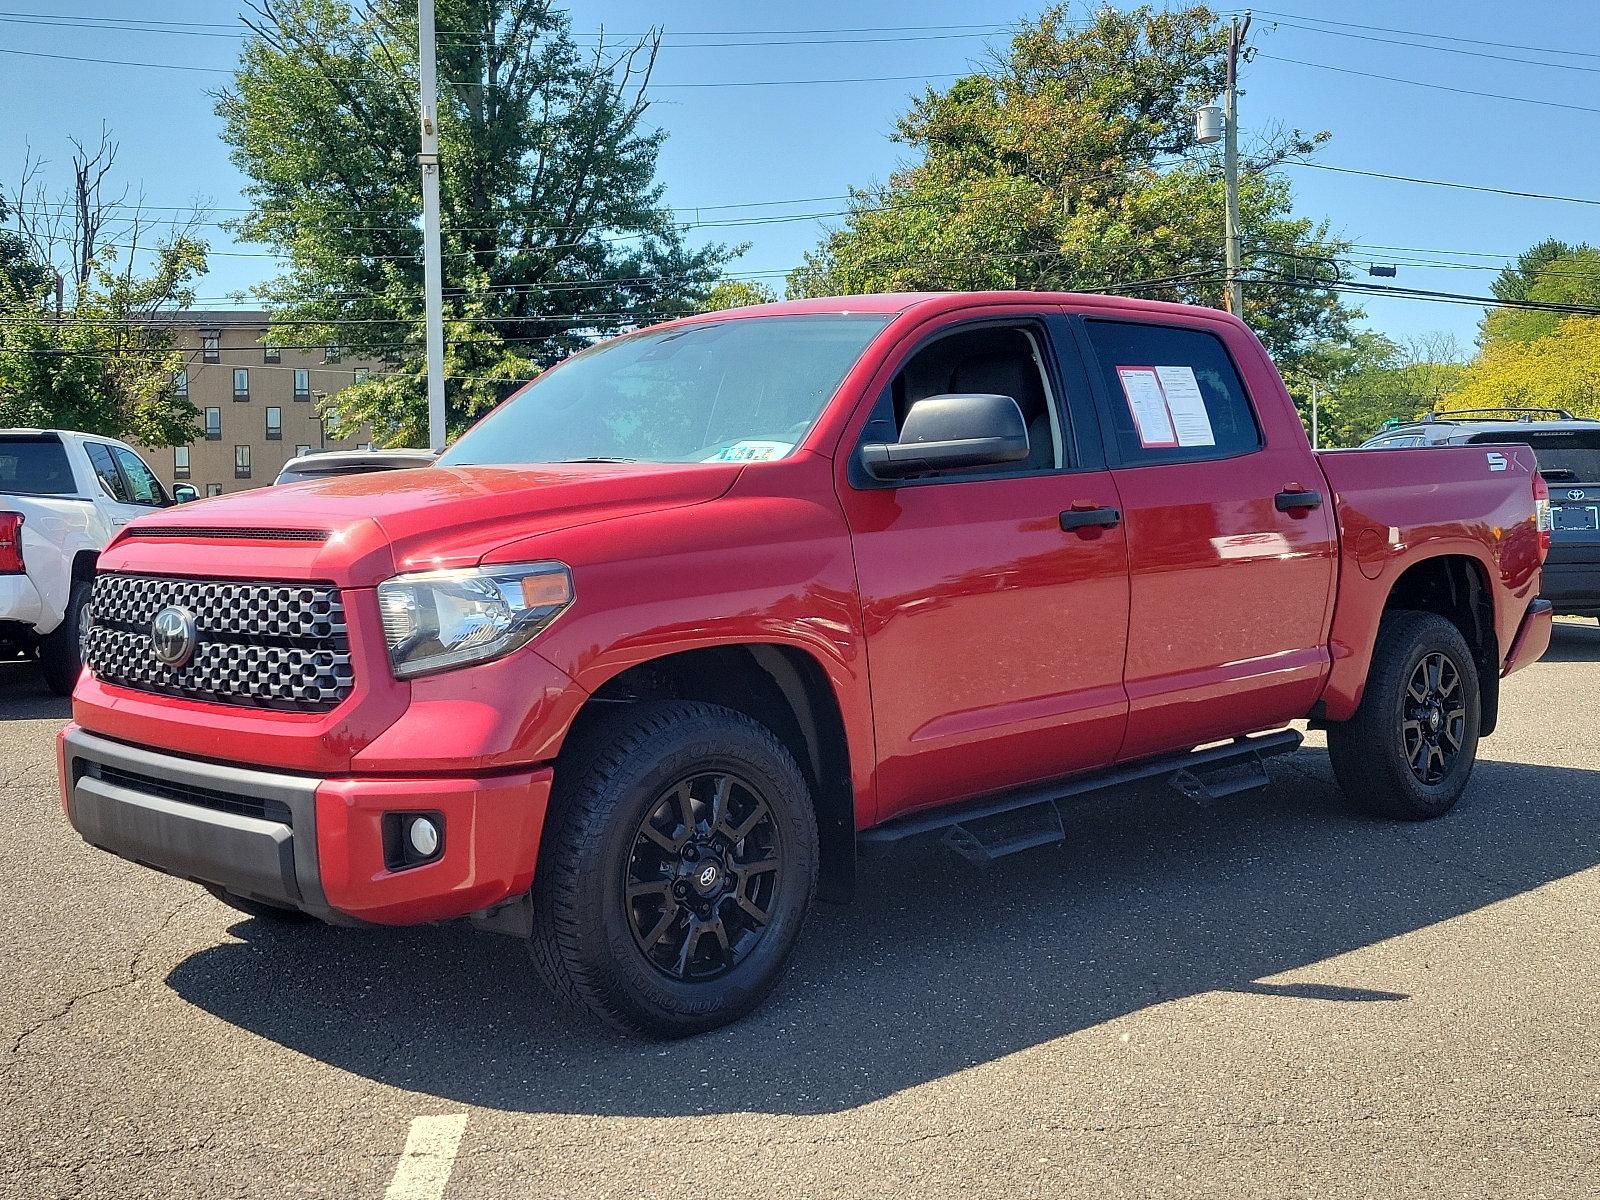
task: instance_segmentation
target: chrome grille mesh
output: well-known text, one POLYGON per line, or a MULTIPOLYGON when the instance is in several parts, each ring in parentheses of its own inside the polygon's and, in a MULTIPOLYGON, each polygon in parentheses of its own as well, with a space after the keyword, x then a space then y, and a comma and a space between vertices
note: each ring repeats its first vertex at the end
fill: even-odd
POLYGON ((309 712, 328 711, 348 696, 354 683, 348 634, 340 593, 329 585, 198 580, 103 573, 95 578, 85 658, 92 673, 103 681, 126 687, 232 705, 309 712), (197 643, 192 658, 178 669, 166 666, 155 656, 151 625, 157 613, 169 606, 185 608, 194 615, 197 643))

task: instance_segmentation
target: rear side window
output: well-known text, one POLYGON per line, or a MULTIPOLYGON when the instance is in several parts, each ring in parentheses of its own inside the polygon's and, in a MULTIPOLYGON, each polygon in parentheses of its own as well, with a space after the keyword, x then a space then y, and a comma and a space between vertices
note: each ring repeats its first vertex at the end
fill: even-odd
POLYGON ((85 442, 84 448, 100 484, 108 496, 123 503, 131 502, 128 490, 117 468, 109 446, 96 442, 85 442))
POLYGON ((76 489, 65 447, 57 438, 0 438, 0 493, 41 496, 75 495, 76 489))
POLYGON ((1121 462, 1128 466, 1228 458, 1259 449, 1263 443, 1259 426, 1233 362, 1219 338, 1203 331, 1138 323, 1089 320, 1086 327, 1104 379, 1111 426, 1121 462))

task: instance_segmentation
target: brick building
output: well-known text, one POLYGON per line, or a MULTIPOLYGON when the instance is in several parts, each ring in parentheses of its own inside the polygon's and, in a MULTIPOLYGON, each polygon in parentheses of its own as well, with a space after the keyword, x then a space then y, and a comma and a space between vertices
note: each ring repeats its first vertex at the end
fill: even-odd
POLYGON ((173 384, 200 412, 196 438, 187 446, 141 449, 158 475, 173 483, 191 483, 204 497, 272 484, 285 462, 299 454, 322 449, 357 449, 370 442, 370 431, 363 427, 351 437, 337 440, 327 435, 318 405, 383 364, 344 357, 336 345, 311 349, 273 346, 267 342, 268 320, 265 311, 190 310, 175 315, 172 341, 186 362, 173 384))

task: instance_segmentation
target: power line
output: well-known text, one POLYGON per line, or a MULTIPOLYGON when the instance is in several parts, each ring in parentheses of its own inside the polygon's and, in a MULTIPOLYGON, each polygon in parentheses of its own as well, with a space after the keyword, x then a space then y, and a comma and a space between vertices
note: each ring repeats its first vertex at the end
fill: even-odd
POLYGON ((1493 53, 1486 51, 1444 46, 1335 29, 1320 28, 1279 18, 1269 17, 1270 22, 1277 26, 1325 35, 1452 54, 1513 63, 1600 74, 1600 67, 1569 63, 1560 63, 1493 53))
POLYGON ((1553 54, 1600 59, 1600 53, 1572 49, 1549 47, 1472 38, 1438 33, 1340 21, 1301 14, 1288 14, 1258 8, 1254 10, 1270 18, 1287 18, 1298 21, 1309 21, 1319 24, 1405 35, 1443 41, 1448 41, 1506 49, 1514 49, 1553 54))
POLYGON ((1455 87, 1392 75, 1369 72, 1323 63, 1311 62, 1258 51, 1257 57, 1309 68, 1458 94, 1515 102, 1579 112, 1600 114, 1600 108, 1571 104, 1563 102, 1455 87))
POLYGON ((1502 195, 1520 198, 1529 198, 1587 205, 1600 205, 1600 198, 1587 198, 1503 188, 1359 169, 1309 161, 1291 159, 1285 161, 1283 165, 1406 182, 1415 184, 1502 195))

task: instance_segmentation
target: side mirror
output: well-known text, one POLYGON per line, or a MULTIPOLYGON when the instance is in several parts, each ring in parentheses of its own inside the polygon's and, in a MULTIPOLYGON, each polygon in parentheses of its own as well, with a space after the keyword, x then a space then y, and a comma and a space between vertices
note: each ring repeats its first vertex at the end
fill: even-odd
POLYGON ((178 484, 173 487, 172 493, 173 503, 179 504, 197 500, 200 496, 197 488, 190 484, 178 484))
POLYGON ((994 394, 946 394, 917 400, 907 413, 897 443, 866 443, 861 449, 862 466, 876 479, 887 481, 925 473, 1006 464, 1028 458, 1030 442, 1020 408, 1012 397, 994 394))

